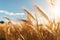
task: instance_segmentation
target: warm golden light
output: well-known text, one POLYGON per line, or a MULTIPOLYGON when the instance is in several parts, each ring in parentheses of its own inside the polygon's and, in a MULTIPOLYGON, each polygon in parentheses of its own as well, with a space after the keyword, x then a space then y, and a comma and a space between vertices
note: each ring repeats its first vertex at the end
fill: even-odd
POLYGON ((53 4, 55 4, 52 8, 52 13, 54 13, 55 18, 56 18, 60 17, 60 1, 58 0, 54 2, 56 3, 53 4))
POLYGON ((48 4, 49 3, 51 9, 50 9, 52 13, 51 15, 51 19, 52 17, 56 22, 59 17, 60 19, 60 0, 48 0, 48 4))

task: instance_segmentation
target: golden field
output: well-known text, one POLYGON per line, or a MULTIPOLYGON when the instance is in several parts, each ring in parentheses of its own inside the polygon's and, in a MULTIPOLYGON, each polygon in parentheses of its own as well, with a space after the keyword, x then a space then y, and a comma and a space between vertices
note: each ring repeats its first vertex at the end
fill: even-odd
POLYGON ((60 40, 60 22, 55 22, 53 19, 52 22, 44 12, 40 6, 36 4, 35 3, 34 7, 37 12, 39 12, 40 15, 47 20, 47 23, 45 24, 39 24, 37 18, 36 14, 37 14, 36 12, 33 16, 32 14, 34 13, 28 10, 29 9, 23 8, 23 9, 27 14, 27 19, 25 20, 20 19, 22 20, 20 20, 21 22, 15 24, 11 22, 7 17, 6 19, 10 22, 6 22, 2 24, 1 22, 0 25, 0 40, 60 40))

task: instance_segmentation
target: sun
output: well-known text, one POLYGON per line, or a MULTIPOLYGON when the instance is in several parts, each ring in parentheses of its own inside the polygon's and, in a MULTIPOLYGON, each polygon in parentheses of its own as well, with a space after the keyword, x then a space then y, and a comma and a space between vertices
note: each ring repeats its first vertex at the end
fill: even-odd
POLYGON ((58 20, 60 17, 60 0, 48 0, 49 6, 50 4, 51 11, 53 16, 51 18, 55 19, 53 20, 58 20))
POLYGON ((55 4, 52 8, 52 13, 54 13, 55 17, 56 19, 56 17, 60 17, 60 1, 59 0, 55 1, 54 5, 55 4))

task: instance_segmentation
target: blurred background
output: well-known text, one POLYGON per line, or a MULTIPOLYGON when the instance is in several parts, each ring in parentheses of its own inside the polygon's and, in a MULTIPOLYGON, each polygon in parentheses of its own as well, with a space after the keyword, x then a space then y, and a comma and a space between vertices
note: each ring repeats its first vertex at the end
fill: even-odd
POLYGON ((14 18, 19 19, 26 19, 26 13, 21 9, 24 7, 25 7, 34 12, 35 11, 33 5, 35 3, 39 4, 47 14, 48 15, 50 15, 50 12, 49 7, 47 1, 48 0, 0 0, 0 21, 5 21, 5 18, 4 20, 3 16, 7 16, 9 19, 13 20, 14 18))

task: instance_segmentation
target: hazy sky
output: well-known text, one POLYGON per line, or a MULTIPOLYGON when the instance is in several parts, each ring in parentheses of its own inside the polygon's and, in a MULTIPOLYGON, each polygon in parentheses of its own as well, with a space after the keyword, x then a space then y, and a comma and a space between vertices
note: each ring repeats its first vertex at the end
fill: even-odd
POLYGON ((25 7, 32 11, 33 9, 33 4, 34 2, 39 4, 46 12, 48 8, 47 3, 47 1, 45 0, 0 0, 0 20, 4 20, 5 19, 1 17, 6 16, 11 19, 16 18, 21 18, 19 19, 24 18, 26 17, 24 11, 23 12, 22 8, 25 7))

